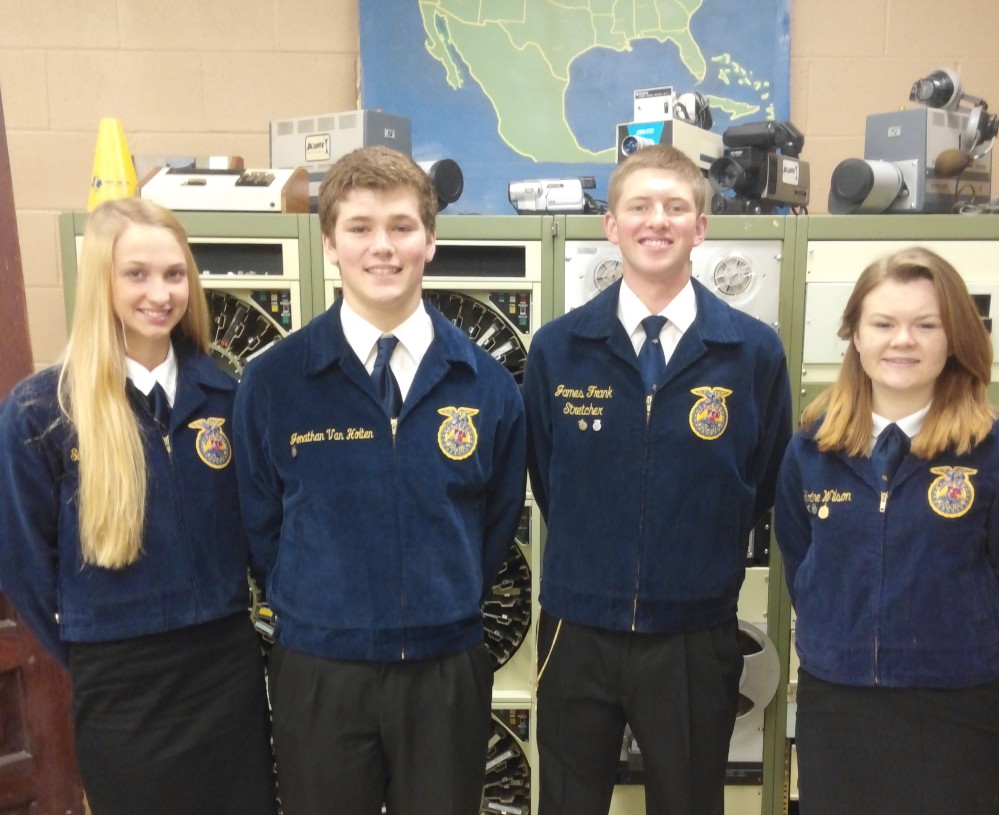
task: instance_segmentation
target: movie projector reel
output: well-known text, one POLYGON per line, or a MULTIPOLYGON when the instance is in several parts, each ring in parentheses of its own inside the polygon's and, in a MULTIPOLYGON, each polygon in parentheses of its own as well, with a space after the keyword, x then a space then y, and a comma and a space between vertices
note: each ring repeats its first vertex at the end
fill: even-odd
POLYGON ((238 379, 241 375, 246 364, 256 355, 289 333, 282 324, 290 315, 290 305, 288 293, 280 291, 240 291, 211 289, 206 286, 205 291, 208 301, 211 335, 210 352, 218 365, 238 379))
MULTIPOLYGON (((727 303, 775 327, 778 323, 781 251, 780 241, 709 241, 694 248, 691 257, 693 270, 691 275, 727 303)), ((617 247, 605 241, 566 241, 565 288, 565 311, 580 306, 621 277, 621 253, 617 247)))
POLYGON ((487 746, 486 773, 480 812, 484 815, 528 815, 531 811, 531 768, 520 739, 502 722, 494 715, 492 719, 492 732, 487 746))
POLYGON ((762 763, 762 739, 765 709, 776 694, 780 676, 780 660, 775 645, 761 629, 740 619, 738 637, 744 660, 740 681, 736 723, 730 743, 729 764, 762 763))
POLYGON ((504 314, 517 307, 515 302, 511 302, 512 295, 507 292, 488 292, 488 304, 473 297, 468 293, 451 290, 424 289, 424 299, 439 310, 451 322, 466 333, 472 341, 490 354, 513 374, 518 383, 522 382, 527 351, 522 335, 504 314))
POLYGON ((530 543, 530 510, 525 509, 518 530, 490 593, 482 607, 482 613, 486 644, 490 655, 494 672, 506 664, 522 645, 531 625, 531 570, 523 549, 530 543))
POLYGON ((566 259, 564 275, 565 301, 565 311, 567 312, 583 304, 618 280, 622 274, 622 266, 621 253, 617 246, 605 241, 566 241, 566 259))

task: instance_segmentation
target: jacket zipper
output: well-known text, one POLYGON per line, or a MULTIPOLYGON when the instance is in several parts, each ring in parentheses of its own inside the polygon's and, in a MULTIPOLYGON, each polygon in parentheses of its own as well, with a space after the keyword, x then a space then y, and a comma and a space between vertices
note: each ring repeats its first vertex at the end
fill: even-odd
MULTIPOLYGON (((640 548, 636 567, 636 572, 633 602, 633 609, 631 631, 634 632, 637 630, 637 606, 639 597, 641 566, 641 548, 640 548)), ((648 459, 649 432, 651 417, 651 410, 653 399, 653 393, 646 396, 645 404, 646 408, 646 463, 648 459)), ((645 494, 643 488, 643 499, 642 504, 638 538, 640 547, 644 534, 645 504, 645 494)))
MULTIPOLYGON (((396 478, 397 470, 395 459, 397 450, 396 443, 397 439, 398 417, 392 417, 390 421, 392 440, 393 468, 393 477, 396 478)), ((405 609, 406 605, 406 599, 404 583, 404 569, 402 565, 405 559, 400 554, 400 605, 401 609, 405 609)), ((400 657, 401 660, 406 660, 405 625, 402 625, 403 641, 401 646, 400 657)), ((399 527, 398 511, 396 511, 396 539, 400 540, 399 527)))
MULTIPOLYGON (((879 512, 882 516, 880 525, 881 531, 879 541, 880 555, 882 578, 882 590, 879 594, 883 593, 883 576, 885 555, 884 550, 886 533, 885 529, 886 521, 885 515, 889 492, 885 483, 885 489, 880 490, 880 497, 879 512)), ((879 635, 876 628, 874 637, 873 648, 873 658, 874 680, 875 687, 880 685, 879 666, 879 635)), ((880 612, 878 616, 880 619, 880 612)))

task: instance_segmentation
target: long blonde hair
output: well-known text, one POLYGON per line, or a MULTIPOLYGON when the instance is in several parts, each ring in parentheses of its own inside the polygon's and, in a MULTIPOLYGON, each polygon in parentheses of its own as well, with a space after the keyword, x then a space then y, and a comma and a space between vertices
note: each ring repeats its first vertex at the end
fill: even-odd
POLYGON ((79 534, 83 563, 119 570, 136 561, 141 553, 146 504, 147 474, 141 431, 126 394, 126 377, 124 329, 112 306, 113 257, 116 241, 132 223, 167 229, 175 236, 185 255, 189 288, 188 308, 174 332, 186 337, 196 348, 206 352, 209 344, 208 311, 195 262, 187 241, 186 232, 171 212, 145 199, 131 198, 104 202, 89 215, 79 261, 73 323, 59 378, 59 403, 63 413, 75 429, 79 456, 79 534))
POLYGON ((804 410, 802 424, 807 428, 824 416, 816 435, 819 450, 841 450, 852 455, 865 455, 868 450, 873 429, 871 380, 865 372, 853 340, 861 319, 863 301, 874 288, 887 280, 903 282, 924 279, 932 282, 938 300, 943 328, 949 344, 950 355, 935 383, 932 403, 921 430, 913 439, 912 452, 925 460, 946 450, 961 454, 969 451, 989 434, 994 418, 987 396, 993 356, 991 340, 961 277, 949 263, 934 252, 921 247, 911 247, 881 258, 867 267, 858 280, 846 306, 838 336, 849 343, 837 381, 804 410))

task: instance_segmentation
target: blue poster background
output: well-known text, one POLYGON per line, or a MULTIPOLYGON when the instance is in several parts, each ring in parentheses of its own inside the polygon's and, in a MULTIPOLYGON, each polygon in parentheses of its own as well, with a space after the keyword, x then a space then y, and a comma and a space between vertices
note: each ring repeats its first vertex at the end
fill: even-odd
POLYGON ((406 116, 411 120, 414 160, 451 158, 462 168, 465 185, 461 199, 444 210, 446 214, 513 214, 507 190, 510 181, 591 176, 596 180, 595 198, 604 199, 613 163, 617 124, 633 120, 633 90, 670 85, 679 93, 698 90, 712 101, 713 131, 721 134, 731 124, 789 117, 789 0, 661 0, 657 3, 590 0, 423 0, 360 0, 361 107, 406 116), (567 126, 578 149, 545 150, 547 135, 567 126), (636 18, 654 6, 657 16, 638 31, 631 28, 636 18), (547 70, 562 59, 566 70, 556 82, 547 70), (519 132, 515 139, 503 134, 502 130, 519 132))

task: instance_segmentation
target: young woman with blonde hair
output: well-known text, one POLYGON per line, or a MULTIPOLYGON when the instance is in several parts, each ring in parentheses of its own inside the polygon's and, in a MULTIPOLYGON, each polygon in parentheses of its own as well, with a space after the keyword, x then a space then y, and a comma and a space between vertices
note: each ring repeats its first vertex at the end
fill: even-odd
POLYGON ((789 445, 778 481, 775 528, 797 617, 796 642, 800 663, 796 727, 801 815, 861 815, 890 812, 912 815, 995 815, 999 810, 999 777, 988 758, 999 755, 999 439, 986 391, 992 373, 992 343, 962 280, 951 265, 931 251, 916 246, 879 259, 862 273, 846 306, 839 337, 850 342, 837 382, 804 412, 803 427, 789 445))
POLYGON ((94 815, 146 815, 191 812, 273 815, 275 808, 261 652, 247 614, 247 543, 240 523, 230 433, 236 383, 209 358, 208 312, 186 233, 171 212, 140 198, 105 202, 90 215, 83 239, 72 331, 63 361, 19 384, 0 409, 0 530, 0 587, 52 655, 69 669, 73 687, 76 748, 88 802, 94 815))

